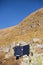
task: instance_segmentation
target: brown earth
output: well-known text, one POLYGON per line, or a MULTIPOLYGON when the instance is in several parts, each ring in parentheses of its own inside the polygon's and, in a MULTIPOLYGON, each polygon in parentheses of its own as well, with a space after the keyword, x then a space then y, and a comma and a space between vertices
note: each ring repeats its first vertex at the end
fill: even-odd
POLYGON ((18 60, 16 60, 16 58, 14 56, 7 59, 4 59, 5 53, 4 52, 0 54, 0 65, 20 65, 20 64, 22 60, 21 58, 18 60))

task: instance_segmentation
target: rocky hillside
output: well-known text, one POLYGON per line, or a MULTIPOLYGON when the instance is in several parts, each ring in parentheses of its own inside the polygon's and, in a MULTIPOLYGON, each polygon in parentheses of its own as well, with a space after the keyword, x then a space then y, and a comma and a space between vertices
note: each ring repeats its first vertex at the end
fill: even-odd
POLYGON ((16 26, 11 27, 6 29, 0 30, 0 46, 5 44, 6 45, 13 43, 15 40, 15 42, 22 41, 29 41, 33 39, 34 38, 42 38, 43 40, 43 8, 40 9, 35 12, 31 14, 22 21, 20 22, 22 23, 20 23, 16 26))

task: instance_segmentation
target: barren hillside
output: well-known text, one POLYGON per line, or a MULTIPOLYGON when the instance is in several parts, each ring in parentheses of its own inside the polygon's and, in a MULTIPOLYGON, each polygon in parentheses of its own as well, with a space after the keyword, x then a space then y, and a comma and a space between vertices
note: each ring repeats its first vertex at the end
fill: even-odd
POLYGON ((15 41, 17 42, 20 41, 27 41, 31 40, 31 39, 36 37, 39 38, 43 38, 43 8, 40 9, 35 12, 31 14, 22 21, 21 22, 21 23, 16 26, 11 27, 6 29, 0 30, 0 46, 5 44, 6 45, 7 45, 15 41))

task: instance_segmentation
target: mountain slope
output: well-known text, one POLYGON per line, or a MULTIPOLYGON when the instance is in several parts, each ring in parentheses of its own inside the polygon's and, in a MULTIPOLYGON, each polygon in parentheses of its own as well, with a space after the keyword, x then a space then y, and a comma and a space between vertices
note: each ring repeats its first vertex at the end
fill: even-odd
POLYGON ((6 45, 13 43, 15 40, 15 42, 22 41, 28 41, 33 39, 34 37, 43 38, 43 8, 42 8, 38 10, 37 11, 31 14, 27 17, 19 24, 16 26, 11 27, 6 29, 0 30, 0 46, 5 44, 6 45))

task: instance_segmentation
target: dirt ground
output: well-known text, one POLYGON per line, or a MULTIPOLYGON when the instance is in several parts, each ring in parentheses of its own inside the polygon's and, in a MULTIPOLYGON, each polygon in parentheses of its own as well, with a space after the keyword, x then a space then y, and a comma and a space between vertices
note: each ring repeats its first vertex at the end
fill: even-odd
POLYGON ((0 65, 20 65, 21 61, 21 57, 19 60, 16 60, 16 58, 14 56, 9 58, 10 59, 4 59, 5 55, 5 53, 0 52, 0 65))

